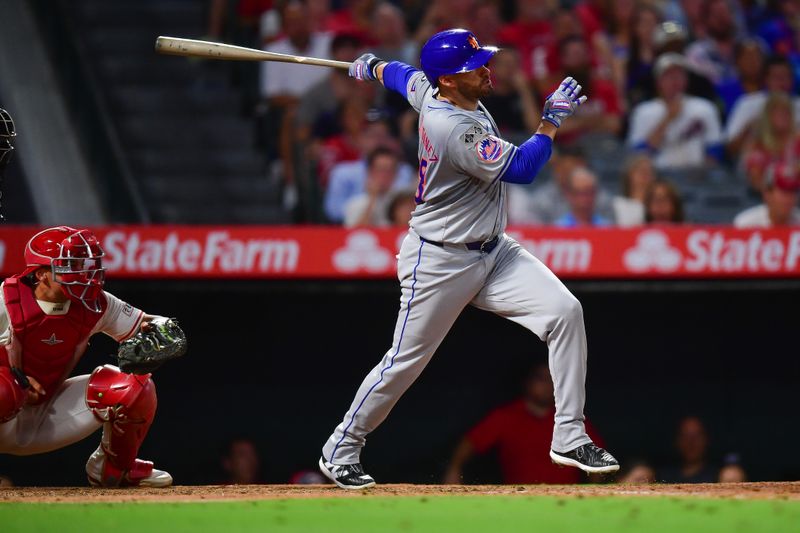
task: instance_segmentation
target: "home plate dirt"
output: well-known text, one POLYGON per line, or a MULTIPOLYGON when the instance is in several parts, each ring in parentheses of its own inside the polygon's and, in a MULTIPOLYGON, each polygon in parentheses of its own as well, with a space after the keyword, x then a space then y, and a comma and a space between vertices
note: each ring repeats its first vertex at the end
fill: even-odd
POLYGON ((660 496, 683 497, 800 500, 800 482, 759 482, 755 483, 723 484, 580 485, 568 486, 524 485, 431 485, 387 484, 361 491, 347 491, 328 485, 257 485, 235 486, 177 486, 166 489, 106 489, 59 487, 43 488, 22 487, 0 488, 0 502, 117 502, 243 500, 305 498, 368 497, 463 495, 507 495, 573 497, 616 496, 660 496))

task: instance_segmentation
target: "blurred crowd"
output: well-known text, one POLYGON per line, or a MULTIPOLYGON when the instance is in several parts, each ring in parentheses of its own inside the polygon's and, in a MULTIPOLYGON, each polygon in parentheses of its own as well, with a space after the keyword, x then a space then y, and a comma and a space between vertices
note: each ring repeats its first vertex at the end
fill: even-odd
MULTIPOLYGON (((211 0, 208 36, 277 52, 350 61, 367 49, 383 59, 418 65, 420 47, 438 30, 457 27, 472 29, 481 43, 503 48, 490 64, 495 90, 484 102, 507 139, 520 144, 536 130, 544 97, 567 75, 578 78, 590 100, 560 129, 551 163, 532 187, 513 186, 508 200, 511 224, 552 224, 563 226, 674 224, 688 221, 683 204, 687 186, 726 185, 741 192, 748 210, 721 222, 745 227, 800 224, 797 202, 800 189, 797 80, 800 76, 800 0, 239 0, 211 0)), ((247 109, 258 117, 261 144, 270 157, 272 178, 283 182, 285 205, 296 210, 298 221, 360 226, 406 225, 412 208, 417 166, 417 114, 399 97, 373 84, 356 82, 343 70, 267 62, 237 67, 244 92, 250 94, 247 109)))

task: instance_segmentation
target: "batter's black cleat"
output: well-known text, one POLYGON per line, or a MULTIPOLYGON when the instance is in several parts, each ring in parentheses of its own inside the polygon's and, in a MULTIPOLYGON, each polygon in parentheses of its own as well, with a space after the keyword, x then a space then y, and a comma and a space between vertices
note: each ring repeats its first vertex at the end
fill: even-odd
POLYGON ((619 471, 619 463, 610 453, 590 442, 576 448, 569 452, 556 452, 551 449, 550 454, 552 462, 560 465, 577 467, 589 473, 609 473, 619 471))
POLYGON ((321 457, 319 461, 319 467, 322 473, 339 487, 345 489, 363 489, 372 487, 376 484, 374 479, 365 473, 360 463, 345 465, 337 465, 326 461, 321 457))

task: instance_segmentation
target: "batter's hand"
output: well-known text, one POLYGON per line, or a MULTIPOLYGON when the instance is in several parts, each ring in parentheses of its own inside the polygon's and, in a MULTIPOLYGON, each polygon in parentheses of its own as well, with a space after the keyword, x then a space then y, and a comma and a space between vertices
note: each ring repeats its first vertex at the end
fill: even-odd
POLYGON ((362 81, 375 81, 377 77, 374 69, 383 61, 371 53, 365 53, 352 62, 348 70, 349 76, 362 81))
POLYGON ((545 102, 542 119, 547 121, 557 127, 560 127, 562 120, 572 115, 579 105, 583 104, 587 100, 587 96, 579 96, 582 86, 570 76, 563 80, 558 89, 549 95, 545 102))

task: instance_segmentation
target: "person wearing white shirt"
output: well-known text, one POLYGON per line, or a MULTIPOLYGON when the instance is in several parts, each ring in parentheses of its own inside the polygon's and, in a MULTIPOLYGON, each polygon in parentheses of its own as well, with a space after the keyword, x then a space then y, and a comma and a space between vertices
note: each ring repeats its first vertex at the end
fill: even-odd
POLYGON ((797 206, 798 202, 798 191, 800 191, 800 177, 796 168, 791 168, 784 164, 780 163, 769 166, 766 172, 762 196, 764 203, 750 208, 735 216, 733 223, 736 228, 766 228, 778 226, 793 226, 800 225, 800 210, 797 206))
POLYGON ((686 59, 680 54, 670 52, 660 56, 653 67, 659 97, 643 102, 635 107, 632 112, 627 143, 633 149, 650 151, 657 169, 699 167, 721 159, 721 125, 717 109, 707 100, 686 94, 687 81, 686 59))

